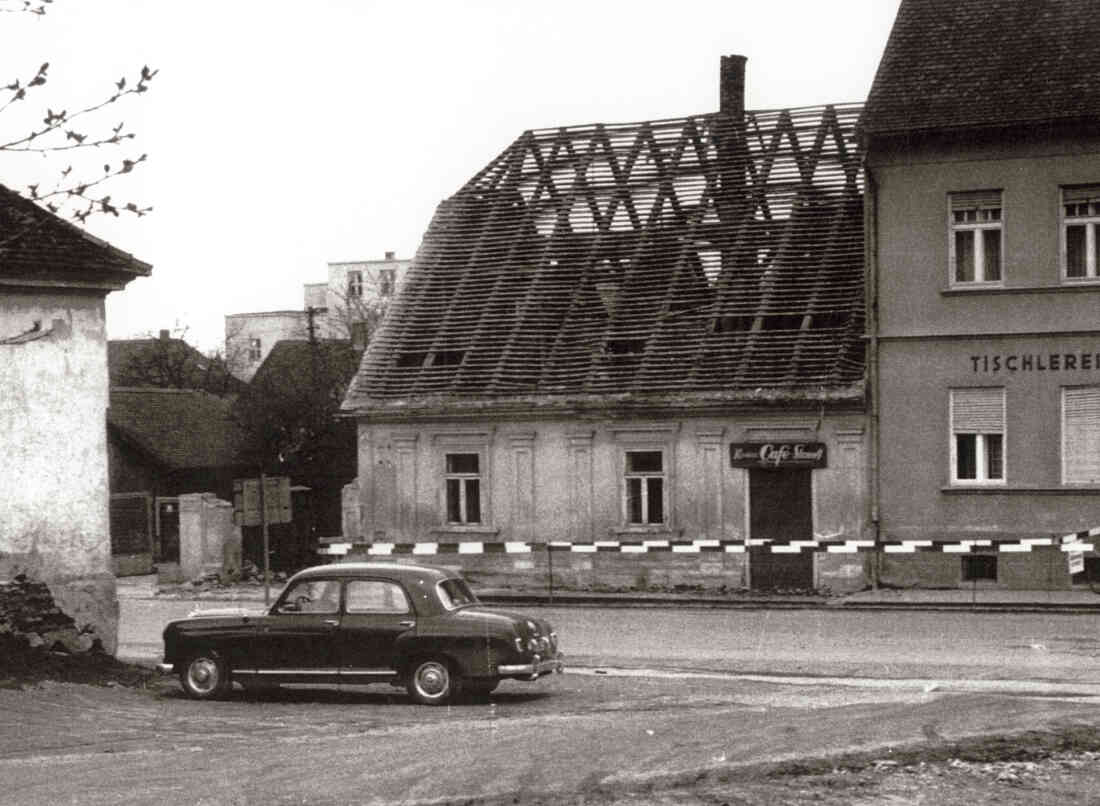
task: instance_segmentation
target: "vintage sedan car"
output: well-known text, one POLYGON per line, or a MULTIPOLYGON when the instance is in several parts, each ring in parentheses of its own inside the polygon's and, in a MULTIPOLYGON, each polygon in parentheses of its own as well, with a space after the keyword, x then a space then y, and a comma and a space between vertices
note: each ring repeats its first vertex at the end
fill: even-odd
POLYGON ((249 613, 236 609, 200 613, 169 623, 163 632, 164 658, 160 671, 177 673, 186 694, 199 700, 223 696, 235 681, 249 689, 288 683, 362 684, 384 682, 405 688, 415 701, 433 706, 447 702, 461 693, 486 696, 505 678, 532 681, 546 674, 564 671, 557 635, 546 621, 483 606, 460 575, 443 568, 414 565, 374 563, 342 563, 309 568, 294 575, 269 610, 249 613))

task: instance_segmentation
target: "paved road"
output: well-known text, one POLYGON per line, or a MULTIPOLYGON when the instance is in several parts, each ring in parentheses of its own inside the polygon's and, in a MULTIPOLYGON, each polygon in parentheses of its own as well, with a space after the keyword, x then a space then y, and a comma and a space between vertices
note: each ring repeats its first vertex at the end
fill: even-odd
MULTIPOLYGON (((557 629, 571 665, 603 665, 788 674, 852 675, 862 677, 912 677, 1041 679, 1100 682, 1100 617, 1094 615, 939 612, 883 612, 819 610, 691 610, 580 608, 528 608, 550 619, 557 629)), ((196 603, 167 600, 127 599, 121 600, 120 657, 150 660, 159 658, 161 629, 168 620, 186 615, 196 603)), ((220 604, 207 602, 197 606, 210 607, 220 604)))
MULTIPOLYGON (((935 745, 969 736, 1080 724, 1100 726, 1100 620, 1090 616, 981 614, 541 609, 556 624, 575 671, 533 683, 506 681, 489 701, 434 708, 411 705, 404 693, 384 686, 337 691, 301 688, 258 698, 239 693, 224 702, 198 703, 183 698, 176 680, 162 679, 147 690, 49 684, 31 691, 0 691, 0 715, 19 730, 0 731, 0 804, 320 804, 446 802, 497 797, 552 802, 623 793, 645 793, 648 786, 691 780, 703 770, 733 776, 745 764, 869 749, 888 755, 890 748, 921 742, 935 745)), ((122 655, 157 657, 160 631, 166 619, 186 613, 192 603, 133 599, 122 601, 122 655)))

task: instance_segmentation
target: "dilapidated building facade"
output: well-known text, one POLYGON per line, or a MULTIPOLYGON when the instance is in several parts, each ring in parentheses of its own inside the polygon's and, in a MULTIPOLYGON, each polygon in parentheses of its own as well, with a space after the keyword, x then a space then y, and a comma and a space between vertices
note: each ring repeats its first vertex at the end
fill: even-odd
POLYGON ((853 134, 860 107, 845 105, 756 112, 743 109, 744 58, 722 59, 722 101, 719 113, 640 123, 556 128, 525 132, 438 209, 401 290, 367 352, 342 408, 359 422, 358 523, 350 525, 352 541, 612 542, 642 550, 617 555, 615 568, 606 554, 573 554, 562 576, 608 582, 620 576, 758 587, 859 587, 865 581, 860 555, 759 551, 751 543, 857 539, 865 537, 867 460, 864 369, 864 258, 861 156, 853 134), (741 551, 655 556, 644 548, 741 540, 741 551))
POLYGON ((106 427, 108 376, 104 299, 109 292, 123 289, 132 279, 150 274, 150 266, 91 236, 0 185, 0 359, 0 540, 0 582, 22 576, 48 585, 53 598, 81 629, 88 629, 111 652, 116 640, 117 617, 108 514, 108 461, 106 427))

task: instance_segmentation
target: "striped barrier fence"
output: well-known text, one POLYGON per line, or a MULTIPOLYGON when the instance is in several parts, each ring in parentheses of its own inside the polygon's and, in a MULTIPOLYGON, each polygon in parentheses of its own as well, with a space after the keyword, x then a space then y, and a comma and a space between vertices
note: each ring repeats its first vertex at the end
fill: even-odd
POLYGON ((1100 527, 1061 536, 1015 539, 979 538, 950 541, 936 540, 851 540, 821 539, 786 541, 762 539, 734 540, 702 539, 574 542, 566 541, 531 542, 518 541, 410 542, 383 542, 363 543, 331 541, 318 550, 320 555, 343 556, 351 552, 372 557, 408 555, 419 556, 501 554, 529 554, 537 552, 641 554, 656 553, 744 553, 758 546, 774 553, 799 553, 804 551, 845 554, 880 551, 887 554, 901 554, 923 552, 962 553, 993 550, 1004 553, 1025 553, 1039 547, 1057 547, 1064 552, 1093 551, 1095 546, 1094 538, 1100 538, 1100 527))

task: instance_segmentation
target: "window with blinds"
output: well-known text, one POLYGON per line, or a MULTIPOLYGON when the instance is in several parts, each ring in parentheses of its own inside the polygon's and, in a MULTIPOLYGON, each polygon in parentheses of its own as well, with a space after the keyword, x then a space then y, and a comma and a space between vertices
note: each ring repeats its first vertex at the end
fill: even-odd
POLYGON ((951 471, 952 482, 964 484, 1003 482, 1005 478, 1004 436, 1005 408, 1004 388, 954 388, 950 394, 952 442, 951 471))
POLYGON ((1002 279, 1002 190, 984 190, 950 193, 948 197, 950 238, 949 247, 951 266, 951 281, 953 285, 976 283, 999 283, 1002 279))
POLYGON ((1063 484, 1100 484, 1100 387, 1067 387, 1062 390, 1063 417, 1062 442, 1063 472, 1063 484))
POLYGON ((1097 225, 1100 221, 1100 185, 1062 187, 1062 249, 1061 259, 1064 279, 1074 281, 1099 279, 1097 225))

